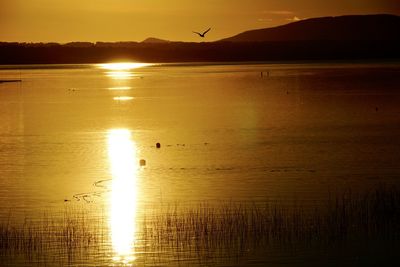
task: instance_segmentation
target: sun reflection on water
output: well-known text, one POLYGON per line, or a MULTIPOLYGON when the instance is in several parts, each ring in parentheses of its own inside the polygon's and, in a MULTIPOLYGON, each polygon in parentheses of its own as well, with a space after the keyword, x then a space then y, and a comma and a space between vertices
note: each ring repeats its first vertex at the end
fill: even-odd
POLYGON ((104 69, 116 71, 125 70, 129 70, 147 66, 152 65, 148 63, 123 62, 121 63, 106 63, 97 65, 99 66, 99 67, 104 69))
POLYGON ((131 71, 132 70, 152 65, 153 64, 145 63, 126 62, 123 62, 119 63, 110 63, 98 64, 97 66, 102 69, 107 70, 106 75, 111 78, 115 80, 128 80, 133 78, 131 77, 135 77, 138 75, 131 71))
POLYGON ((131 140, 131 131, 124 129, 113 129, 108 132, 108 148, 112 179, 109 214, 109 219, 111 231, 111 237, 114 254, 113 260, 119 263, 126 264, 132 263, 135 259, 135 250, 134 245, 136 237, 136 223, 138 188, 138 165, 136 144, 131 140))
POLYGON ((127 101, 135 99, 133 98, 135 97, 125 96, 116 96, 118 97, 113 97, 114 100, 119 101, 127 101))
POLYGON ((107 72, 106 75, 111 78, 117 80, 126 80, 130 79, 135 76, 136 76, 135 74, 129 71, 110 71, 112 72, 107 72))
POLYGON ((133 89, 129 86, 118 86, 114 87, 107 88, 110 90, 122 90, 120 91, 129 90, 133 89))

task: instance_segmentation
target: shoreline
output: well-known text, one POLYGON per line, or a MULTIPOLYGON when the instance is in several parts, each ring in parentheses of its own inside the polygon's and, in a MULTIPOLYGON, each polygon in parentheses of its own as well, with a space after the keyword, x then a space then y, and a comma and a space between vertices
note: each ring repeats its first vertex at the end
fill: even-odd
MULTIPOLYGON (((231 66, 240 65, 268 65, 272 66, 287 65, 289 66, 294 65, 315 65, 321 67, 332 67, 345 65, 350 66, 355 65, 359 67, 363 65, 385 65, 393 67, 397 67, 400 66, 400 59, 392 59, 388 60, 382 59, 372 59, 368 60, 304 60, 270 61, 211 61, 175 62, 145 62, 151 65, 148 67, 155 66, 175 67, 188 66, 226 66, 233 65, 231 66)), ((99 63, 97 62, 75 63, 30 63, 4 64, 0 63, 0 70, 19 70, 36 68, 53 69, 68 69, 72 67, 75 68, 90 68, 95 65, 113 63, 119 63, 119 61, 112 61, 108 62, 103 62, 99 63)), ((0 82, 16 81, 23 81, 20 79, 0 80, 0 82)), ((134 60, 131 62, 140 62, 134 60)))

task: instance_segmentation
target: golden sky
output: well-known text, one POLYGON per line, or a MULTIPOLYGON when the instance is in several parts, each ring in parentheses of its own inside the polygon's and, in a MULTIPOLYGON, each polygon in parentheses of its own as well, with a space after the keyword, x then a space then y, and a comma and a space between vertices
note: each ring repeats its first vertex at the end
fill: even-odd
POLYGON ((242 0, 203 0, 199 1, 183 0, 0 0, 0 41, 39 42, 48 42, 52 41, 63 43, 73 41, 141 41, 149 37, 155 37, 168 40, 191 41, 212 41, 231 36, 249 29, 264 28, 288 23, 295 20, 314 17, 353 14, 389 13, 400 15, 400 0, 242 0), (200 39, 191 31, 203 31, 209 27, 213 28, 204 39, 200 39))

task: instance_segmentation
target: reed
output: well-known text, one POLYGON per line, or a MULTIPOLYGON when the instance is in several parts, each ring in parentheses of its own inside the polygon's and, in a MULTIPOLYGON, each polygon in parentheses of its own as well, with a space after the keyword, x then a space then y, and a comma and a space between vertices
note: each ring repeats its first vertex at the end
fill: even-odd
MULTIPOLYGON (((374 191, 363 194, 354 194, 350 192, 333 198, 324 205, 313 209, 304 209, 300 206, 293 207, 278 203, 242 203, 226 202, 217 204, 201 203, 187 207, 176 205, 164 205, 139 216, 136 238, 138 240, 137 251, 159 251, 192 252, 200 256, 211 251, 238 252, 253 248, 258 248, 276 244, 291 246, 298 244, 321 244, 328 245, 351 240, 390 240, 398 243, 400 239, 400 190, 381 186, 374 191)), ((20 254, 37 256, 56 252, 67 260, 76 256, 106 254, 112 249, 108 230, 108 221, 104 213, 77 209, 67 209, 61 216, 44 215, 39 220, 25 219, 22 223, 14 224, 8 219, 0 222, 0 255, 11 255, 20 254)))
POLYGON ((0 254, 3 264, 10 264, 14 266, 14 260, 23 257, 22 267, 25 262, 52 262, 56 259, 57 263, 67 263, 73 261, 75 257, 82 259, 91 255, 97 254, 102 250, 105 245, 103 237, 106 224, 103 218, 91 216, 91 212, 87 210, 68 209, 61 214, 44 214, 38 219, 26 218, 21 222, 13 222, 9 218, 4 222, 0 223, 0 254))
POLYGON ((399 240, 400 234, 400 190, 381 187, 374 191, 360 195, 353 194, 349 192, 334 198, 323 207, 319 207, 311 210, 305 210, 301 206, 291 207, 276 203, 255 204, 251 203, 224 203, 216 205, 201 204, 197 206, 182 209, 176 208, 170 208, 161 213, 154 214, 151 221, 145 220, 142 227, 146 237, 150 240, 156 240, 157 245, 170 245, 177 244, 207 247, 235 246, 239 247, 272 243, 289 244, 317 242, 326 244, 356 239, 361 240, 382 239, 399 240))

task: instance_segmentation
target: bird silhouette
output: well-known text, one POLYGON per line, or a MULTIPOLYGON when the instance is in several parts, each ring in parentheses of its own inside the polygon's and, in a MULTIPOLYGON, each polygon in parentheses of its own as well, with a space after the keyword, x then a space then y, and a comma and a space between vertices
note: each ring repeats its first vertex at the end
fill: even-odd
POLYGON ((202 33, 197 32, 193 31, 193 33, 195 33, 199 35, 200 37, 204 38, 206 33, 208 33, 211 29, 210 27, 209 29, 205 31, 202 33))

